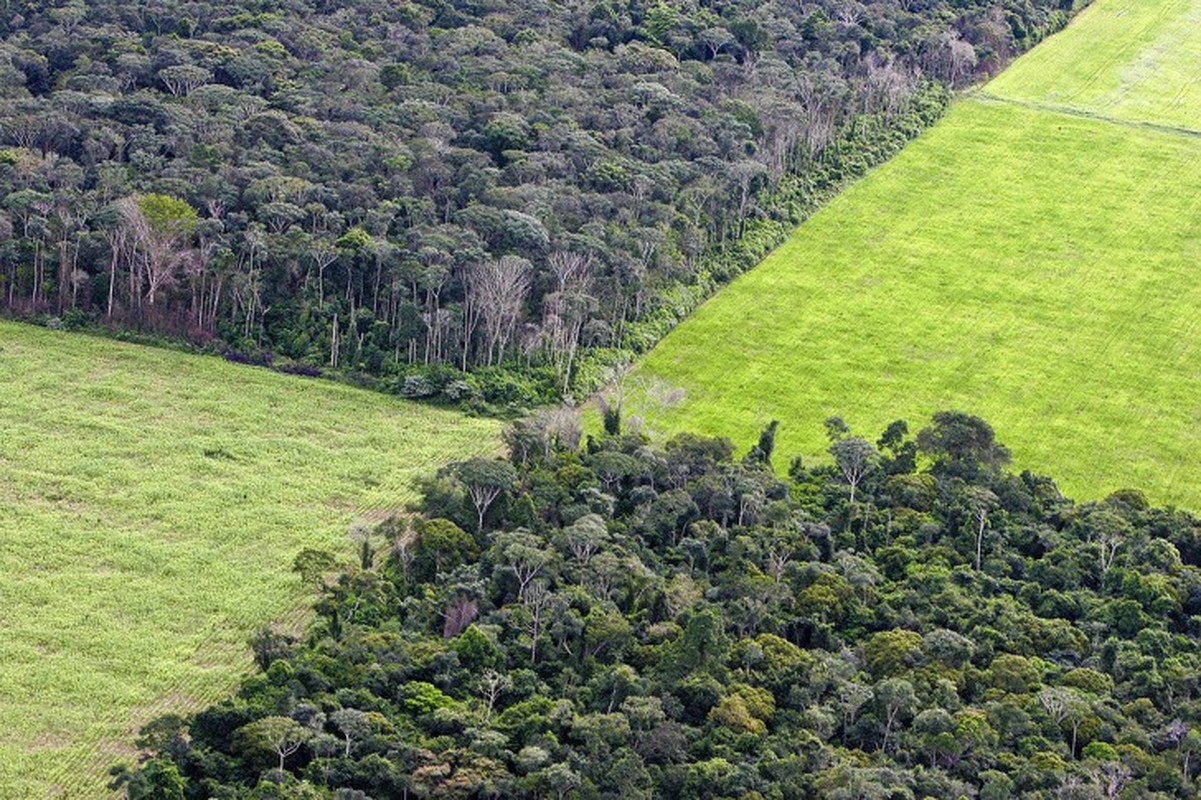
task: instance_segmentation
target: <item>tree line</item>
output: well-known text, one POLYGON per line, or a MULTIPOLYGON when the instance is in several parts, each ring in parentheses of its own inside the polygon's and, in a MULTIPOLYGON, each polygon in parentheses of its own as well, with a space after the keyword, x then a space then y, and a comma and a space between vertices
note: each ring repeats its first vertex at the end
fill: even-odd
POLYGON ((646 346, 718 284, 745 268, 842 182, 889 155, 939 115, 949 88, 991 72, 1064 22, 1073 8, 1064 0, 830 0, 802 3, 720 0, 521 3, 259 0, 218 3, 195 0, 72 0, 59 5, 13 0, 0 28, 0 265, 0 305, 66 326, 97 324, 189 339, 253 357, 377 377, 390 389, 413 396, 538 401, 597 383, 605 368, 646 346))
POLYGON ((167 715, 142 729, 143 761, 114 771, 131 798, 847 798, 1193 798, 1201 770, 1201 520, 1185 512, 1151 507, 1137 490, 1117 491, 1102 501, 1072 502, 1047 477, 1009 470, 1010 455, 985 421, 946 411, 913 436, 900 420, 872 440, 832 417, 828 465, 776 464, 774 422, 741 459, 729 440, 682 434, 657 447, 608 414, 605 435, 584 438, 572 413, 548 410, 509 429, 507 460, 474 459, 450 465, 425 482, 416 515, 352 529, 354 564, 336 567, 333 553, 303 550, 293 568, 316 594, 314 622, 302 638, 265 628, 251 642, 259 669, 229 699, 185 718, 167 715))

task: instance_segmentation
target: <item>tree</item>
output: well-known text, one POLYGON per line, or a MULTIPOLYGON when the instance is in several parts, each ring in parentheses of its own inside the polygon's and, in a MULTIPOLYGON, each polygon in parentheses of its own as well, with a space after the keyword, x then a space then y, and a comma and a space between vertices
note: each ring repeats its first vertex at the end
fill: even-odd
POLYGON ((581 565, 586 565, 590 560, 611 538, 608 531, 604 518, 597 514, 586 514, 571 524, 562 529, 557 540, 561 547, 581 565))
POLYGON ((558 800, 565 800, 567 796, 582 785, 582 781, 579 775, 571 769, 566 764, 556 763, 542 770, 540 774, 545 783, 555 793, 558 800))
POLYGON ((212 80, 213 74, 208 70, 194 65, 182 64, 165 67, 158 72, 158 77, 171 94, 176 97, 189 95, 196 89, 212 80))
POLYGON ((772 465, 772 456, 774 452, 777 432, 779 425, 779 420, 772 420, 761 432, 757 443, 747 455, 747 462, 763 464, 770 469, 772 465))
POLYGON ((982 562, 982 549, 984 534, 988 521, 988 513, 999 505, 999 500, 993 492, 987 489, 976 486, 967 488, 965 502, 972 516, 976 527, 975 534, 975 568, 980 571, 982 562))
POLYGON ((325 586, 325 576, 331 572, 336 564, 333 554, 323 549, 303 548, 293 560, 292 571, 298 574, 306 584, 312 585, 319 590, 325 586))
POLYGON ((138 771, 131 776, 127 774, 119 776, 113 788, 125 781, 127 799, 132 800, 185 800, 187 785, 176 764, 163 758, 153 758, 142 764, 138 771))
POLYGON ((312 732, 290 717, 274 715, 258 719, 243 726, 234 734, 237 746, 253 752, 271 753, 278 757, 278 772, 283 773, 286 758, 294 754, 311 738, 312 732))
POLYGON ((1077 747, 1077 733, 1088 709, 1087 703, 1083 696, 1074 690, 1066 687, 1052 687, 1041 690, 1038 694, 1039 703, 1056 724, 1061 726, 1066 721, 1071 727, 1072 732, 1070 746, 1072 757, 1076 757, 1077 747))
POLYGON ((196 227, 198 220, 197 212, 183 200, 165 194, 152 193, 120 201, 118 205, 124 224, 129 231, 142 257, 139 263, 144 270, 147 303, 153 306, 160 291, 171 284, 187 256, 184 249, 196 227))
POLYGON ((1009 450, 995 441, 995 435, 990 425, 978 417, 955 411, 944 411, 935 414, 931 425, 924 428, 917 434, 917 443, 920 450, 935 459, 935 472, 970 481, 975 480, 980 474, 992 474, 1009 464, 1010 456, 1009 450))
POLYGON ((856 488, 865 477, 875 470, 879 460, 879 454, 875 447, 863 437, 855 436, 849 436, 836 440, 828 450, 834 458, 837 466, 850 487, 850 504, 855 502, 856 488))
POLYGON ((490 719, 497 700, 504 691, 511 686, 511 678, 493 669, 487 669, 481 677, 478 686, 479 692, 487 703, 485 720, 490 719))
POLYGON ((512 337, 527 293, 530 287, 531 265, 526 259, 514 256, 505 256, 499 259, 482 261, 470 273, 469 283, 473 300, 478 305, 484 324, 486 337, 485 362, 488 366, 503 360, 508 344, 512 337))
POLYGON ((1089 537, 1097 544, 1099 552, 1098 566, 1100 574, 1104 575, 1112 566, 1119 550, 1130 535, 1131 526, 1125 519, 1109 511, 1099 510, 1088 515, 1085 521, 1089 537))
POLYGON ((543 540, 536 535, 524 530, 501 533, 495 537, 492 549, 497 562, 507 568, 518 581, 517 601, 522 601, 533 580, 544 572, 553 560, 553 554, 544 544, 543 540))
POLYGON ((888 678, 875 684, 872 690, 875 702, 880 709, 885 722, 881 749, 887 752, 892 731, 902 717, 911 713, 918 703, 913 686, 909 681, 898 678, 888 678))
POLYGON ((365 712, 355 708, 341 708, 329 715, 329 720, 342 735, 344 739, 344 757, 350 758, 353 743, 370 736, 372 729, 370 718, 365 712))
POLYGON ((874 634, 864 647, 864 654, 867 664, 873 675, 880 677, 890 677, 912 665, 919 654, 922 643, 922 636, 916 632, 900 629, 893 629, 874 634))
POLYGON ((478 556, 479 548, 475 539, 449 520, 443 519, 430 519, 419 523, 417 530, 417 539, 414 549, 414 565, 417 572, 424 580, 434 581, 459 565, 478 556))
POLYGON ((516 469, 510 463, 494 459, 477 457, 454 465, 453 474, 466 488, 477 512, 477 533, 482 533, 485 514, 494 501, 504 492, 513 487, 517 479, 516 469))

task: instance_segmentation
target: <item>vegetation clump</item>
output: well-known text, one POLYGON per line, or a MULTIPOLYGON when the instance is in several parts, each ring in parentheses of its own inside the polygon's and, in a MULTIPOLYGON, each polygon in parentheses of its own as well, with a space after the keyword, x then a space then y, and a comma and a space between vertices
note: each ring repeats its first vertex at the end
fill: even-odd
POLYGON ((752 456, 737 460, 729 440, 682 434, 659 447, 631 432, 580 441, 563 417, 522 422, 508 433, 513 455, 504 469, 469 460, 426 481, 417 521, 383 525, 360 566, 322 584, 315 623, 300 640, 264 632, 254 643, 260 673, 245 680, 236 695, 187 719, 169 718, 143 731, 147 760, 119 776, 134 797, 484 797, 633 798, 1196 797, 1201 739, 1197 677, 1201 666, 1201 521, 1187 513, 1150 507, 1137 491, 1122 491, 1100 502, 1073 503, 1045 476, 1007 471, 1010 456, 981 418, 949 411, 912 437, 900 421, 873 442, 834 418, 827 424, 835 463, 777 477, 762 454, 777 425, 769 425, 752 456), (472 485, 505 486, 482 507, 472 485))
POLYGON ((14 0, 0 27, 0 307, 70 327, 97 324, 205 342, 236 353, 380 379, 382 388, 410 397, 527 405, 597 384, 609 366, 647 348, 722 282, 753 264, 838 186, 888 157, 940 115, 950 88, 987 74, 1067 21, 1072 6, 1056 0, 932 0, 928 2, 620 2, 513 3, 269 0, 130 3, 108 0, 53 4, 14 0))

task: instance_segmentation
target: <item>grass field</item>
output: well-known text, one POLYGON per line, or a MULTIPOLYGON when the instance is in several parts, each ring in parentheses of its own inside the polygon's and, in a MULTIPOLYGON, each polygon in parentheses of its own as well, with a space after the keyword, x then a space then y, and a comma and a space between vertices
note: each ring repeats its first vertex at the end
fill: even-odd
POLYGON ((1143 121, 1201 131, 1201 0, 1096 0, 1063 31, 1023 56, 985 88, 986 92, 1018 100, 1051 105, 1128 121, 1143 121))
POLYGON ((992 422, 1020 466, 1053 475, 1070 494, 1096 497, 1121 486, 1142 486, 1154 500, 1201 508, 1201 331, 1197 328, 1201 296, 1201 198, 1195 178, 1201 168, 1201 138, 1039 110, 1006 102, 971 99, 958 102, 944 121, 802 225, 788 243, 717 296, 665 339, 628 381, 638 408, 636 387, 660 381, 686 389, 685 402, 671 409, 650 409, 648 423, 659 430, 696 429, 730 436, 744 450, 770 418, 785 420, 777 446, 782 458, 824 454, 823 418, 842 413, 857 431, 874 438, 892 418, 906 418, 916 429, 936 410, 953 408, 979 414, 992 422))
POLYGON ((297 617, 306 595, 288 566, 300 547, 317 544, 349 554, 346 527, 358 517, 398 508, 411 498, 410 479, 454 459, 498 447, 498 425, 327 382, 286 376, 221 361, 0 322, 0 721, 0 798, 104 797, 105 769, 128 752, 132 729, 157 713, 176 711, 221 697, 249 665, 246 635, 266 621, 297 617))

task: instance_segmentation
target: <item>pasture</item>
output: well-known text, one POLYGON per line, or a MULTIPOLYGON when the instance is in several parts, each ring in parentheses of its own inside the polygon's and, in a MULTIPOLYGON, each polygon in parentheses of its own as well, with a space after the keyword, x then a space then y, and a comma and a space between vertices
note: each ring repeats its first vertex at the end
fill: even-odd
POLYGON ((0 720, 0 797, 103 797, 106 768, 126 756, 137 727, 155 715, 214 701, 231 688, 250 665, 247 635, 270 620, 298 624, 308 594, 289 567, 296 552, 307 545, 330 548, 350 561, 347 527, 356 519, 386 514, 412 499, 411 480, 449 461, 499 448, 498 424, 328 382, 289 376, 224 361, 0 322, 0 720))
POLYGON ((940 409, 958 409, 986 417, 1013 451, 1015 465, 1055 476, 1070 495, 1096 497, 1126 485, 1143 488, 1154 501, 1201 509, 1201 402, 1201 336, 1196 309, 1201 308, 1201 197, 1194 178, 1201 167, 1201 138, 984 99, 956 102, 947 118, 802 225, 787 243, 713 299, 667 337, 626 380, 632 408, 657 432, 688 429, 729 436, 745 451, 769 419, 784 420, 777 444, 777 468, 794 454, 824 458, 823 419, 836 413, 873 440, 893 418, 906 418, 914 431, 940 409), (645 398, 664 396, 663 385, 684 388, 684 402, 670 408, 645 398))
POLYGON ((1064 30, 1024 55, 983 89, 987 94, 1130 122, 1144 122, 1201 132, 1201 59, 1197 58, 1201 39, 1201 0, 1096 0, 1064 30))

